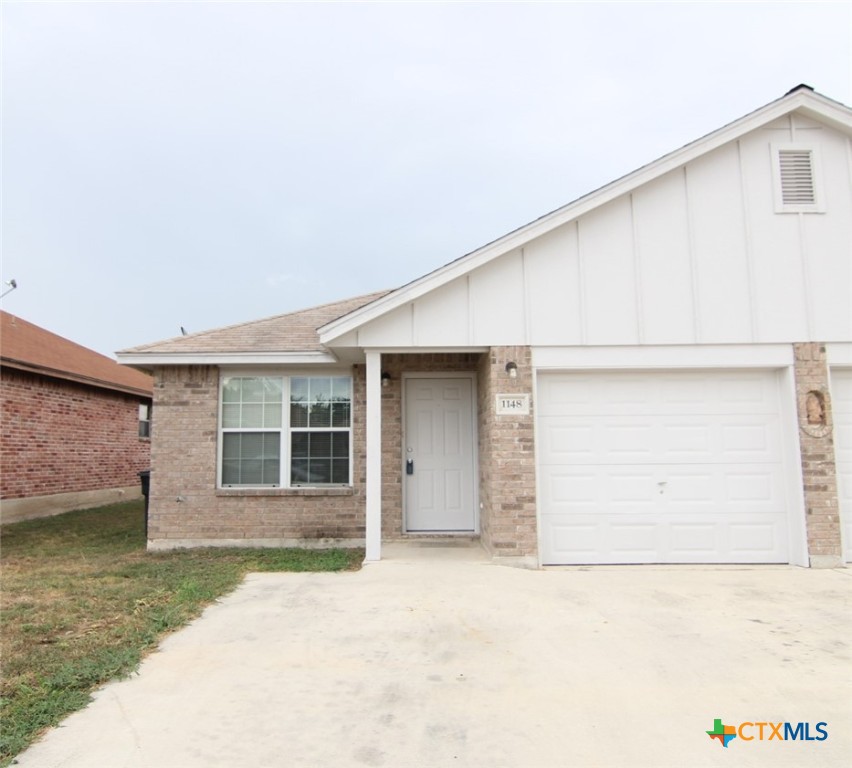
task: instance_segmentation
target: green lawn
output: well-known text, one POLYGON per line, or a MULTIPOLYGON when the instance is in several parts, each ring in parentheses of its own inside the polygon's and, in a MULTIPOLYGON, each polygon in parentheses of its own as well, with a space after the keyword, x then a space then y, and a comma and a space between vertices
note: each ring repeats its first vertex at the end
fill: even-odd
POLYGON ((0 571, 2 575, 2 692, 0 742, 0 766, 4 766, 46 729, 89 702, 91 690, 106 681, 129 674, 165 634, 188 623, 210 602, 234 589, 248 571, 333 571, 356 569, 363 558, 363 550, 233 549, 202 549, 149 554, 145 551, 143 503, 137 501, 3 526, 0 571))

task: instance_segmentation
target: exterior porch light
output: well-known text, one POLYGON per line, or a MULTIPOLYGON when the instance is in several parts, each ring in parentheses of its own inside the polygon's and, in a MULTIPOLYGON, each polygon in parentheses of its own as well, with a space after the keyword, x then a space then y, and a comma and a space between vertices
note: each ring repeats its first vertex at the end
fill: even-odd
POLYGON ((391 380, 391 375, 386 371, 381 373, 381 387, 388 387, 391 380))
POLYGON ((513 379, 517 378, 518 368, 517 364, 511 361, 506 363, 505 370, 509 377, 513 379))

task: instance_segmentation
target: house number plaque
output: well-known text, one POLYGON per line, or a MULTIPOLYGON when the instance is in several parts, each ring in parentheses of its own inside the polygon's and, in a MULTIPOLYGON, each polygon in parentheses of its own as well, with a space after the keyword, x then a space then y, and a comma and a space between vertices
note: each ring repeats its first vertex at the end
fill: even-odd
POLYGON ((496 397, 496 415, 529 415, 530 411, 530 394, 498 394, 496 397))

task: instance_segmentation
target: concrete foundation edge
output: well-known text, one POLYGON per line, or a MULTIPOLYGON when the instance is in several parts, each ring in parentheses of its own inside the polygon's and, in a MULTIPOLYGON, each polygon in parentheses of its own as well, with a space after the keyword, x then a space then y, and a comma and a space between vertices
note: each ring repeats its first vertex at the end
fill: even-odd
POLYGON ((810 558, 810 567, 818 569, 827 569, 845 567, 845 564, 842 557, 838 555, 812 555, 810 558))
POLYGON ((536 570, 540 568, 538 559, 535 555, 515 556, 508 556, 492 555, 492 562, 497 565, 526 569, 536 570))
POLYGON ((363 548, 365 544, 365 539, 338 539, 326 538, 320 539, 266 538, 221 539, 150 539, 147 543, 147 551, 166 551, 178 549, 186 549, 210 547, 229 548, 291 548, 314 549, 351 548, 363 548))
POLYGON ((75 510, 101 506, 133 500, 141 498, 141 487, 137 485, 124 487, 65 493, 14 499, 3 499, 0 503, 0 520, 3 524, 52 516, 75 510))

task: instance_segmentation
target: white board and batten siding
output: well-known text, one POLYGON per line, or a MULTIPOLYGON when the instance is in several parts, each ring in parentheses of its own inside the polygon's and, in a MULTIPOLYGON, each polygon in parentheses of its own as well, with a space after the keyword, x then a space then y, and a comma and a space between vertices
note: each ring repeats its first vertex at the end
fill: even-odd
POLYGON ((799 531, 791 531, 791 502, 788 491, 788 472, 781 386, 776 372, 760 370, 728 371, 666 371, 548 372, 538 375, 537 448, 539 458, 540 554, 542 564, 700 563, 785 563, 791 560, 791 541, 799 531))
POLYGON ((837 130, 795 114, 747 134, 602 205, 369 322, 338 343, 385 348, 515 345, 550 346, 789 343, 794 340, 847 341, 852 337, 852 152, 849 139, 837 130), (794 141, 803 142, 817 151, 822 213, 776 213, 774 184, 776 167, 773 145, 794 141))

